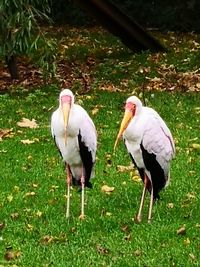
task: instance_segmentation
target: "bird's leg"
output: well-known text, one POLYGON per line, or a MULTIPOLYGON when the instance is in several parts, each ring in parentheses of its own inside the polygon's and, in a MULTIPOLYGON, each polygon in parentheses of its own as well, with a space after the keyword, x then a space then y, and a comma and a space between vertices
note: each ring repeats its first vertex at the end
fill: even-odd
POLYGON ((146 192, 146 185, 144 182, 143 192, 142 193, 140 205, 138 213, 136 216, 136 222, 139 223, 141 222, 142 218, 142 210, 144 205, 144 201, 146 192))
POLYGON ((67 175, 66 179, 67 185, 67 199, 66 214, 66 218, 69 218, 70 200, 70 193, 71 177, 71 173, 69 165, 67 163, 66 169, 67 175))
POLYGON ((148 219, 148 223, 151 223, 152 211, 154 197, 153 196, 153 186, 151 186, 151 192, 150 201, 149 208, 148 219))
POLYGON ((84 170, 82 166, 81 184, 81 215, 79 217, 80 219, 84 219, 85 218, 84 209, 84 196, 85 182, 84 170))

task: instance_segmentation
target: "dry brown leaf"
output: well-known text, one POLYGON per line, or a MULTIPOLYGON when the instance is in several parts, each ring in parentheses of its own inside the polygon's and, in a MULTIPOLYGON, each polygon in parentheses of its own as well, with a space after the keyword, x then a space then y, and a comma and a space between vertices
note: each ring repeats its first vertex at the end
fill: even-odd
POLYGON ((18 212, 14 212, 16 213, 12 213, 10 216, 12 220, 13 219, 14 220, 19 218, 19 213, 18 212))
POLYGON ((196 143, 195 143, 191 144, 191 146, 192 148, 197 150, 200 149, 200 144, 196 143))
POLYGON ((5 227, 5 223, 0 222, 0 230, 1 230, 5 227))
POLYGON ((136 175, 133 175, 132 178, 133 181, 136 182, 141 182, 141 180, 140 176, 136 175))
POLYGON ((36 195, 36 193, 32 191, 33 192, 27 192, 25 195, 25 197, 34 196, 36 195))
POLYGON ((124 172, 133 170, 134 166, 132 164, 128 166, 118 165, 117 166, 117 171, 120 172, 124 172))
POLYGON ((99 109, 100 108, 96 107, 94 108, 93 108, 92 112, 91 110, 92 115, 96 115, 98 113, 99 109))
POLYGON ((4 254, 4 258, 8 261, 14 260, 20 257, 21 255, 21 251, 17 250, 19 251, 14 251, 11 249, 7 249, 6 253, 4 254))
POLYGON ((20 127, 25 127, 35 129, 33 128, 38 128, 38 126, 35 119, 30 120, 26 118, 21 118, 23 119, 19 122, 17 122, 17 125, 20 127))
POLYGON ((103 247, 99 244, 97 244, 96 247, 97 251, 102 254, 108 254, 109 251, 107 251, 109 250, 103 247))
POLYGON ((7 196, 7 198, 8 202, 12 202, 13 200, 13 194, 12 196, 11 194, 7 196))
POLYGON ((179 235, 183 235, 186 234, 186 227, 185 226, 181 226, 177 231, 178 236, 179 235))
POLYGON ((131 239, 131 234, 129 234, 124 237, 124 238, 126 241, 130 241, 131 239))
POLYGON ((192 193, 189 193, 186 195, 189 201, 190 200, 197 198, 196 197, 194 192, 190 192, 192 193))
POLYGON ((183 241, 185 245, 189 245, 191 242, 189 238, 187 238, 183 241))
POLYGON ((47 235, 43 236, 40 240, 40 243, 44 244, 45 245, 46 245, 53 242, 64 242, 68 239, 67 238, 65 233, 60 233, 59 236, 55 236, 47 235))
POLYGON ((141 256, 142 252, 142 251, 138 249, 134 251, 134 255, 137 256, 141 256))
POLYGON ((26 140, 21 140, 21 143, 29 145, 30 144, 32 144, 36 142, 34 140, 24 139, 26 140))
POLYGON ((30 224, 27 224, 26 228, 28 232, 34 231, 33 230, 34 226, 30 224))
POLYGON ((193 260, 197 259, 196 258, 196 257, 193 253, 189 253, 189 257, 193 260))
POLYGON ((47 244, 53 241, 54 239, 54 237, 49 235, 46 235, 40 239, 40 243, 45 244, 47 244))
POLYGON ((2 141, 2 139, 7 137, 12 138, 14 136, 13 129, 14 128, 6 129, 8 128, 4 129, 0 129, 0 141, 2 141))
POLYGON ((114 187, 110 187, 106 185, 103 185, 101 188, 102 191, 108 194, 112 193, 113 192, 115 188, 114 187))
POLYGON ((174 208, 174 204, 173 203, 169 203, 168 202, 167 207, 171 209, 174 208))
POLYGON ((41 217, 43 213, 42 212, 38 210, 35 214, 36 216, 36 217, 40 218, 41 217))

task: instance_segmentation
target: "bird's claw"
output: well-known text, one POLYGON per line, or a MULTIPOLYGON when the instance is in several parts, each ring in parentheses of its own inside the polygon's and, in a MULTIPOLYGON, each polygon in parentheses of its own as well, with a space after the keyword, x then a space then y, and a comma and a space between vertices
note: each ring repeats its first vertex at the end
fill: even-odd
POLYGON ((137 224, 141 223, 142 219, 142 217, 138 215, 136 215, 134 219, 134 220, 137 224))
POLYGON ((83 220, 87 217, 83 214, 81 214, 79 217, 80 220, 83 220))

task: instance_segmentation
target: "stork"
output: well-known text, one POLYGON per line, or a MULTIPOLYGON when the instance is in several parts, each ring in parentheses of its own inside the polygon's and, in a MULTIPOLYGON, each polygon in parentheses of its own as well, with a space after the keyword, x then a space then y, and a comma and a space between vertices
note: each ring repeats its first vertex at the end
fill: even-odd
POLYGON ((126 100, 124 116, 114 146, 115 149, 120 138, 123 137, 127 150, 130 155, 132 160, 138 171, 144 184, 141 200, 138 212, 136 216, 136 222, 141 222, 145 196, 147 189, 150 193, 150 199, 148 215, 148 222, 151 222, 153 204, 155 200, 160 198, 159 195, 160 190, 167 186, 169 184, 170 174, 170 162, 175 154, 175 147, 172 135, 166 124, 157 112, 153 108, 143 106, 141 101, 135 96, 131 96, 126 100))
POLYGON ((51 119, 51 131, 57 147, 59 151, 66 166, 67 197, 66 212, 66 218, 69 218, 70 210, 70 190, 71 184, 74 185, 80 186, 81 192, 81 211, 80 218, 84 220, 84 192, 85 186, 92 189, 92 185, 89 179, 94 176, 94 168, 95 158, 97 146, 97 135, 95 126, 92 120, 86 111, 79 105, 74 103, 74 96, 71 90, 65 89, 61 91, 59 98, 59 105, 58 109, 53 112, 51 119))

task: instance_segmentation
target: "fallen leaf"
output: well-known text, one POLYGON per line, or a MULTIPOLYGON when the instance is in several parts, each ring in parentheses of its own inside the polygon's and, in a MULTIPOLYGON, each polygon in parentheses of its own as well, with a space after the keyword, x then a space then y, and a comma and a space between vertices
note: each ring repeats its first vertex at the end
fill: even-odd
POLYGON ((110 187, 106 185, 103 185, 101 188, 102 191, 108 194, 109 194, 114 191, 115 188, 114 187, 110 187))
POLYGON ((195 199, 196 198, 195 193, 191 192, 192 193, 189 193, 186 195, 189 200, 195 199))
POLYGON ((40 239, 40 243, 45 244, 47 244, 53 241, 54 239, 54 237, 49 235, 46 235, 40 239))
POLYGON ((34 231, 33 230, 34 226, 30 224, 29 225, 28 223, 26 228, 28 232, 34 231))
POLYGON ((130 241, 131 239, 131 234, 129 234, 124 237, 124 238, 126 241, 130 241))
POLYGON ((196 143, 195 143, 191 144, 191 146, 192 148, 197 150, 200 149, 200 144, 196 143))
POLYGON ((20 127, 25 127, 35 129, 33 128, 38 128, 38 126, 35 119, 30 120, 26 118, 21 118, 23 119, 19 122, 17 122, 17 125, 20 127))
POLYGON ((36 142, 34 140, 24 139, 26 140, 21 140, 21 143, 29 145, 30 144, 32 144, 36 142))
POLYGON ((130 233, 130 227, 127 225, 125 225, 121 227, 121 229, 123 232, 130 233))
POLYGON ((13 200, 13 196, 12 195, 8 195, 7 198, 8 202, 12 202, 13 200))
POLYGON ((180 227, 177 231, 177 233, 178 235, 182 235, 186 234, 186 230, 185 226, 180 227))
POLYGON ((167 207, 171 209, 174 208, 174 204, 173 203, 169 203, 168 202, 167 207))
POLYGON ((134 251, 134 255, 137 256, 141 256, 142 252, 142 251, 138 249, 134 251))
POLYGON ((132 175, 132 180, 135 182, 141 182, 141 180, 140 176, 136 175, 134 175, 133 177, 132 175))
POLYGON ((132 164, 128 166, 118 165, 117 166, 117 171, 120 172, 132 171, 134 167, 132 164))
POLYGON ((96 107, 91 111, 92 115, 96 115, 98 113, 99 109, 100 108, 96 107))
POLYGON ((14 220, 19 218, 19 213, 18 212, 14 212, 16 213, 12 213, 10 216, 12 220, 13 219, 14 220))
POLYGON ((36 217, 40 218, 43 214, 42 212, 38 210, 35 214, 36 216, 36 217))
POLYGON ((18 186, 14 186, 13 190, 14 190, 15 193, 19 193, 20 191, 20 187, 18 186))
POLYGON ((20 257, 21 255, 21 251, 17 250, 18 251, 14 251, 11 249, 7 249, 6 253, 4 254, 4 258, 8 261, 14 260, 20 257))
POLYGON ((60 236, 55 236, 47 235, 43 236, 40 240, 40 243, 44 244, 45 245, 46 245, 53 242, 64 242, 68 239, 67 238, 65 233, 61 233, 61 234, 58 235, 60 236))
POLYGON ((25 197, 34 196, 36 195, 36 193, 32 191, 33 192, 27 192, 25 195, 25 197))
POLYGON ((97 251, 102 254, 108 254, 109 251, 107 251, 109 250, 103 247, 99 244, 97 244, 96 247, 97 251))
POLYGON ((196 258, 196 257, 193 253, 189 253, 189 257, 193 260, 197 259, 196 258))
POLYGON ((188 238, 183 241, 185 245, 189 245, 191 243, 189 238, 188 238))
POLYGON ((2 139, 7 137, 9 138, 12 138, 14 136, 13 129, 14 128, 6 129, 8 128, 4 129, 0 129, 0 141, 4 140, 2 139))
POLYGON ((1 223, 0 221, 0 230, 1 230, 5 227, 5 223, 1 223))

